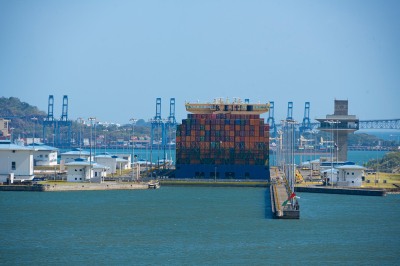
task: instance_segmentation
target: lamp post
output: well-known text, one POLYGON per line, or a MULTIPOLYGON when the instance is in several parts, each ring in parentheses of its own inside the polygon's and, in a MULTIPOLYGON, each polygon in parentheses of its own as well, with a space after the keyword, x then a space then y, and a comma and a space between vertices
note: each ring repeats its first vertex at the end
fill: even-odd
POLYGON ((32 119, 30 120, 35 121, 34 129, 33 140, 33 147, 35 147, 35 142, 36 128, 37 123, 38 119, 37 117, 30 118, 32 119))
POLYGON ((81 157, 82 153, 82 125, 84 121, 82 117, 78 117, 79 127, 79 158, 81 157))
POLYGON ((104 148, 104 153, 105 155, 107 151, 106 147, 107 145, 106 138, 106 133, 109 131, 106 129, 102 130, 104 131, 104 144, 103 142, 104 148))
POLYGON ((88 119, 90 122, 91 127, 90 134, 90 154, 89 161, 90 165, 89 172, 89 182, 91 182, 92 172, 92 145, 93 129, 93 121, 97 120, 96 119, 95 117, 89 117, 88 119))
POLYGON ((16 129, 12 127, 9 129, 11 133, 10 134, 10 142, 13 143, 13 130, 16 129))
POLYGON ((94 129, 94 156, 96 156, 97 152, 97 133, 96 128, 96 124, 94 121, 93 125, 94 129))
POLYGON ((134 179, 134 166, 135 162, 134 157, 134 128, 137 121, 137 119, 133 118, 130 119, 130 120, 132 124, 132 135, 131 139, 132 143, 132 154, 131 158, 132 162, 132 182, 134 179))
POLYGON ((162 122, 162 133, 163 131, 162 137, 163 151, 163 169, 166 169, 167 165, 166 164, 167 157, 166 152, 167 139, 166 134, 165 130, 166 131, 168 121, 167 119, 163 119, 162 122))
MULTIPOLYGON (((331 170, 330 179, 332 184, 334 183, 332 182, 333 176, 333 148, 332 146, 334 142, 333 137, 333 131, 332 126, 333 122, 332 120, 329 120, 325 121, 327 124, 328 122, 331 130, 331 144, 330 148, 331 166, 331 170)), ((326 186, 328 185, 328 181, 326 179, 326 186)))
MULTIPOLYGON (((297 121, 291 120, 286 120, 289 126, 289 134, 291 135, 288 135, 290 148, 289 146, 290 155, 289 159, 290 163, 290 185, 291 193, 295 192, 294 191, 294 185, 296 181, 295 179, 296 175, 296 166, 295 168, 296 163, 295 156, 294 157, 295 145, 295 126, 297 123, 297 121)), ((290 206, 293 206, 293 199, 291 199, 292 205, 290 206)))
MULTIPOLYGON (((339 144, 338 139, 338 127, 339 123, 342 123, 338 120, 337 119, 334 123, 336 124, 336 144, 335 142, 336 150, 335 148, 336 152, 336 168, 338 165, 338 155, 339 149, 338 142, 339 144)), ((338 179, 338 176, 337 177, 338 179)))
POLYGON ((283 169, 283 165, 282 150, 283 146, 282 148, 283 143, 282 138, 283 132, 282 130, 278 130, 279 138, 279 145, 277 150, 278 150, 277 154, 278 160, 277 166, 282 170, 283 169))
MULTIPOLYGON (((337 142, 336 144, 334 140, 333 129, 333 124, 336 124, 337 128, 337 140, 338 138, 338 126, 337 126, 340 121, 338 120, 327 120, 326 123, 329 123, 331 131, 331 150, 330 148, 331 154, 331 176, 330 180, 331 182, 331 186, 333 186, 333 158, 334 148, 336 150, 337 142)), ((336 168, 337 166, 338 156, 338 152, 336 151, 336 168)))

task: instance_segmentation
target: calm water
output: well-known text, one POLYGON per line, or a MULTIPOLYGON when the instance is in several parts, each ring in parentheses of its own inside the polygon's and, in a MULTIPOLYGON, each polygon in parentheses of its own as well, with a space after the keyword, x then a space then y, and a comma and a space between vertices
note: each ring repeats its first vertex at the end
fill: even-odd
POLYGON ((393 264, 397 262, 399 245, 398 228, 400 224, 400 195, 391 195, 380 197, 312 194, 301 193, 301 220, 275 220, 271 218, 270 206, 265 203, 269 195, 264 188, 227 188, 163 187, 158 190, 134 191, 48 192, 46 193, 0 192, 0 265, 58 265, 62 264, 121 265, 220 265, 317 264, 393 264))
MULTIPOLYGON (((172 158, 174 163, 176 154, 174 149, 170 150, 157 150, 155 149, 151 151, 143 149, 135 149, 135 155, 137 155, 139 159, 146 159, 150 161, 150 157, 152 159, 151 161, 155 163, 159 160, 164 159, 165 156, 168 159, 172 158)), ((383 157, 388 151, 348 151, 348 160, 356 163, 357 164, 362 165, 370 160, 375 159, 379 159, 383 157)), ((318 159, 320 156, 325 157, 330 157, 330 153, 327 153, 323 155, 305 154, 299 155, 295 155, 295 159, 297 164, 310 160, 318 159)), ((97 149, 96 152, 97 154, 107 152, 111 154, 121 154, 123 153, 128 154, 132 154, 132 150, 128 149, 106 149, 108 150, 101 149, 97 149)), ((272 165, 276 165, 276 159, 274 154, 271 154, 270 160, 272 165)), ((68 150, 63 150, 60 152, 65 152, 68 150)))

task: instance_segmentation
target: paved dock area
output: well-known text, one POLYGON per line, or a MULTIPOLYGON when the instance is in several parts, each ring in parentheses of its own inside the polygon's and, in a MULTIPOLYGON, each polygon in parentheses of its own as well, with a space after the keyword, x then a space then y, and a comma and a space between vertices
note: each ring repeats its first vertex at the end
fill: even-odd
POLYGON ((155 189, 160 187, 159 183, 155 181, 150 182, 140 182, 142 183, 126 182, 120 183, 114 182, 92 183, 83 182, 75 183, 70 182, 50 183, 43 182, 45 183, 26 185, 4 185, 0 186, 0 191, 46 191, 50 192, 61 191, 83 191, 106 190, 136 190, 151 189, 155 189))
POLYGON ((285 205, 285 201, 287 201, 291 195, 287 188, 283 178, 283 174, 279 172, 277 168, 271 168, 270 172, 271 180, 271 184, 270 188, 271 198, 272 211, 275 218, 284 219, 299 219, 300 215, 299 205, 293 206, 289 203, 285 205))

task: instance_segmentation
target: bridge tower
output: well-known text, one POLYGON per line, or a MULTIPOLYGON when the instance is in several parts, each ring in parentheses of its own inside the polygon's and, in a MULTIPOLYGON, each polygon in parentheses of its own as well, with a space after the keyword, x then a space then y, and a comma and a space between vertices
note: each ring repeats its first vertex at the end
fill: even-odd
MULTIPOLYGON (((320 122, 320 127, 317 129, 327 132, 331 132, 331 141, 337 146, 336 153, 337 151, 336 157, 338 161, 347 161, 347 142, 348 134, 354 132, 359 129, 359 119, 354 115, 348 115, 348 100, 334 100, 334 115, 326 115, 326 118, 315 119, 320 122)), ((333 147, 331 144, 331 150, 333 147)))

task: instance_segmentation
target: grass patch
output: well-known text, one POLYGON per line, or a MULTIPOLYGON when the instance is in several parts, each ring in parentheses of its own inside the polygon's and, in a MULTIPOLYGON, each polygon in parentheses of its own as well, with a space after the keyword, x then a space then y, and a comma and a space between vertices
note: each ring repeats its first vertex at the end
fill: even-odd
POLYGON ((375 175, 375 174, 368 175, 365 177, 365 181, 363 183, 363 187, 370 188, 395 188, 397 187, 393 185, 395 184, 400 186, 400 174, 383 173, 379 172, 375 175))

